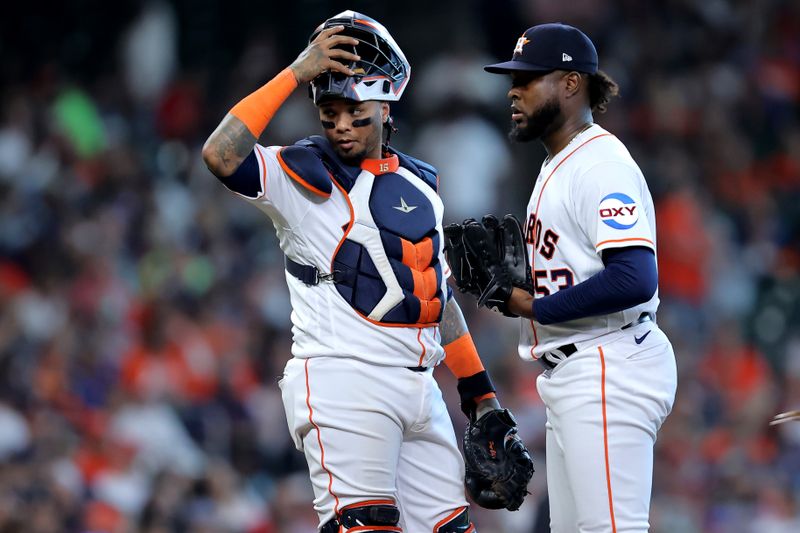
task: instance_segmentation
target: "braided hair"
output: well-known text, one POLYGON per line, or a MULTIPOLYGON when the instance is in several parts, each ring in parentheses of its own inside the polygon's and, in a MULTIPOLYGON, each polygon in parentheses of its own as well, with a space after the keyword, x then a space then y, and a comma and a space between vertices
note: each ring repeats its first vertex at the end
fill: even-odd
POLYGON ((596 73, 588 76, 589 80, 588 88, 590 108, 594 112, 604 113, 607 109, 607 105, 612 98, 619 95, 619 86, 611 77, 602 70, 598 70, 596 73))

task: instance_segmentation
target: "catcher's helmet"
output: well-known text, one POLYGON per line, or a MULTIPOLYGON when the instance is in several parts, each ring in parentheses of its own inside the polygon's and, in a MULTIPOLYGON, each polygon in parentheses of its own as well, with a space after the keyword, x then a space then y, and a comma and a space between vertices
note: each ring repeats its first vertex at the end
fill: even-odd
POLYGON ((360 56, 360 60, 351 62, 347 66, 357 74, 353 76, 346 76, 340 73, 327 71, 317 76, 310 84, 310 95, 316 105, 326 98, 343 98, 359 101, 373 100, 398 102, 410 78, 411 68, 402 51, 383 25, 369 17, 351 10, 347 10, 327 20, 312 33, 309 41, 313 41, 321 31, 327 28, 340 25, 345 27, 339 34, 353 37, 359 41, 357 45, 347 45, 341 46, 360 56))

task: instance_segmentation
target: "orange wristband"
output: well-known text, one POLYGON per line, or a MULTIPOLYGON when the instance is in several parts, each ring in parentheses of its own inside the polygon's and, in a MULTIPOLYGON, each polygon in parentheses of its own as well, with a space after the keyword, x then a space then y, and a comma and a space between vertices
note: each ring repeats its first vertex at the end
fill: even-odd
POLYGON ((484 370, 484 367, 480 358, 473 340, 469 331, 455 340, 444 346, 446 356, 444 362, 454 375, 458 378, 468 377, 484 370))
MULTIPOLYGON (((467 378, 475 375, 485 370, 470 333, 468 332, 457 339, 444 346, 446 356, 444 361, 446 365, 455 376, 459 379, 467 378)), ((493 391, 473 398, 476 405, 479 401, 497 397, 493 391)))
POLYGON ((236 117, 244 123, 252 134, 257 138, 259 137, 279 108, 298 85, 297 81, 291 69, 287 67, 269 82, 243 99, 230 110, 230 114, 236 117))

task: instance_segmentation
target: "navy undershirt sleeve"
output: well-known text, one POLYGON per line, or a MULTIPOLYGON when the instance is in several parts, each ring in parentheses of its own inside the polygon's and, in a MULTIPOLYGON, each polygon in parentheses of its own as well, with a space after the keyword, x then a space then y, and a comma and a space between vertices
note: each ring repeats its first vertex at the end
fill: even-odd
POLYGON ((229 176, 218 178, 227 188, 249 198, 258 198, 261 193, 261 184, 259 168, 254 149, 242 162, 234 173, 229 176))
POLYGON ((643 247, 624 247, 626 248, 604 250, 602 257, 605 268, 585 281, 547 296, 534 300, 533 309, 535 319, 542 324, 553 324, 585 317, 602 315, 620 311, 648 301, 657 289, 657 267, 654 253, 651 249, 643 247))

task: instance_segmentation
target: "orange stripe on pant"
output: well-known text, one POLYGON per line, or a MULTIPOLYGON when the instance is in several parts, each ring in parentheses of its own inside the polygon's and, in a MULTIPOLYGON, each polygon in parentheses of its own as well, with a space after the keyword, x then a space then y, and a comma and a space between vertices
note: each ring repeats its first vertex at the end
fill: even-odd
POLYGON ((324 459, 325 455, 324 449, 321 438, 321 434, 319 426, 313 421, 313 409, 310 403, 309 363, 311 359, 305 359, 305 378, 307 395, 306 396, 306 404, 309 410, 309 421, 315 429, 317 433, 317 440, 320 447, 321 455, 320 462, 323 469, 328 475, 329 478, 328 491, 334 498, 335 502, 334 508, 334 512, 338 517, 339 513, 339 500, 337 495, 332 490, 333 477, 330 471, 326 468, 324 459))
POLYGON ((419 344, 421 347, 421 352, 418 365, 422 366, 427 350, 424 343, 422 342, 421 337, 422 329, 418 329, 417 340, 419 344))
POLYGON ((615 515, 614 510, 611 484, 610 473, 609 450, 608 437, 607 418, 605 378, 606 372, 604 353, 602 346, 598 346, 601 364, 601 400, 602 406, 603 434, 605 458, 605 467, 606 473, 609 508, 612 529, 612 533, 616 533, 615 515))

